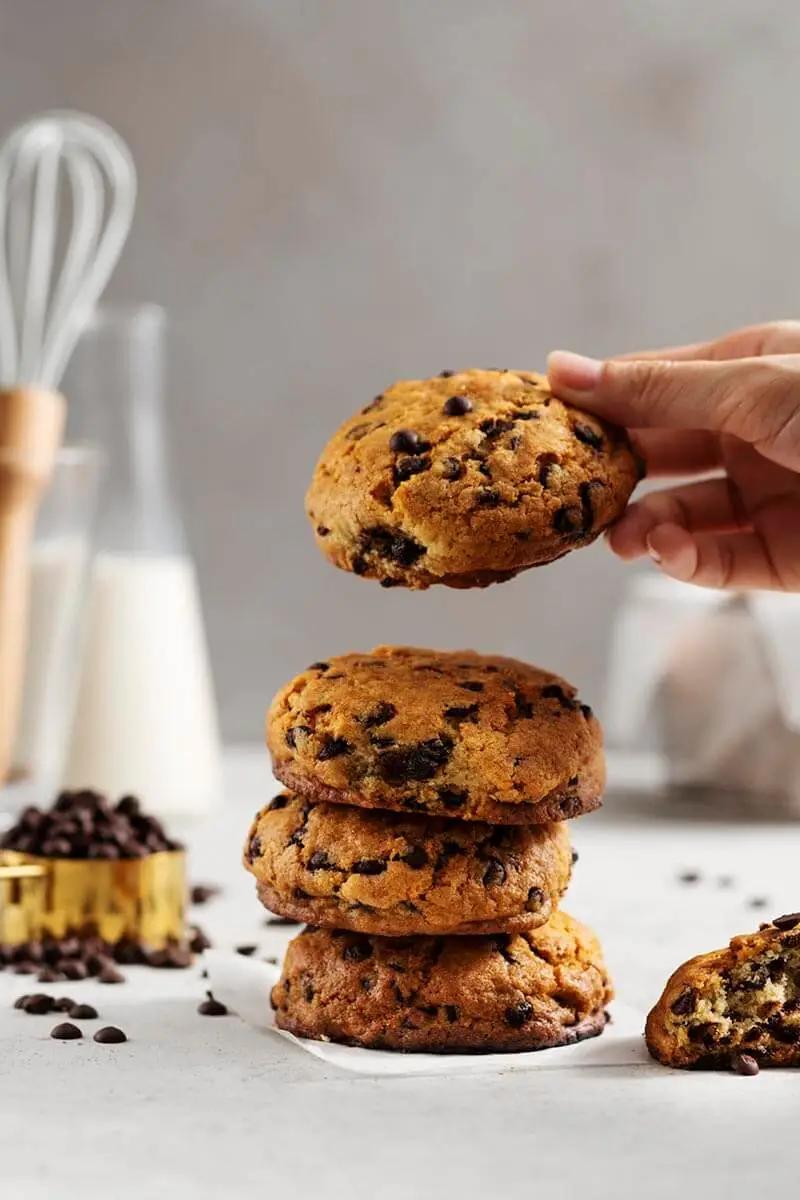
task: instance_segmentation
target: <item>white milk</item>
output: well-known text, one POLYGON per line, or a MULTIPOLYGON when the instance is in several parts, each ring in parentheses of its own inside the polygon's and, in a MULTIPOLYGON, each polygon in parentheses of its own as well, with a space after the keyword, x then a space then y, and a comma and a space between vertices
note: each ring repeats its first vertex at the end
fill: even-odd
POLYGON ((89 551, 87 540, 77 535, 51 538, 34 544, 31 552, 27 650, 20 722, 14 753, 14 772, 56 785, 62 767, 75 687, 80 628, 80 606, 89 551))
POLYGON ((116 798, 128 792, 139 796, 147 810, 164 817, 200 814, 213 805, 220 793, 219 744, 212 687, 195 574, 190 558, 180 555, 162 555, 99 553, 95 560, 91 588, 85 656, 64 783, 69 788, 90 787, 116 798))

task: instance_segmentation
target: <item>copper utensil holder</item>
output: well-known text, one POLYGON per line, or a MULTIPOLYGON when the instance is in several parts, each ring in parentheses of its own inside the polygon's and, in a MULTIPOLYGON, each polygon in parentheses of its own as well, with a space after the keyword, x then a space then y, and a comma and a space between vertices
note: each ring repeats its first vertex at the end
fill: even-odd
POLYGON ((0 852, 0 944, 15 946, 47 937, 60 938, 70 935, 97 936, 112 944, 128 937, 150 949, 161 949, 184 938, 187 889, 184 851, 158 852, 139 859, 105 860, 48 859, 12 851, 0 852))

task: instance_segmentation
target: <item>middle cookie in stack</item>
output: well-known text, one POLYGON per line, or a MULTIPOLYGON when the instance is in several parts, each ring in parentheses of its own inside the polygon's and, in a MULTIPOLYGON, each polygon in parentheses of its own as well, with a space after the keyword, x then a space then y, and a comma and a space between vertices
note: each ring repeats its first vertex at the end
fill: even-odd
POLYGON ((379 953, 369 940, 359 943, 359 955, 343 942, 343 969, 352 974, 361 1021, 345 1023, 309 979, 308 966, 294 972, 291 952, 275 997, 278 1024, 310 1036, 407 1049, 527 1049, 567 1042, 602 1031, 610 986, 597 942, 582 934, 554 959, 546 937, 527 942, 548 971, 522 970, 500 935, 527 934, 552 920, 571 874, 572 852, 565 820, 599 806, 605 770, 600 725, 563 679, 511 659, 386 647, 315 664, 278 693, 268 716, 268 742, 276 775, 292 790, 277 797, 256 817, 245 850, 245 864, 257 880, 259 898, 270 910, 319 928, 402 939, 386 951, 389 973, 410 953, 428 957, 445 934, 444 947, 471 933, 470 972, 462 971, 457 945, 427 967, 426 988, 445 999, 416 1009, 400 987, 369 988, 357 976, 365 957, 379 953))

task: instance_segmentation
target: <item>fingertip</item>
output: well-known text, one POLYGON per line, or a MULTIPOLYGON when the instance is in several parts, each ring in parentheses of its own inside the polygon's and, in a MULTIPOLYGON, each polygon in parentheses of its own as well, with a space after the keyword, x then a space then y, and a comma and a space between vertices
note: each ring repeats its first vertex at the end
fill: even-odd
POLYGON ((696 545, 693 536, 680 526, 673 524, 664 524, 654 527, 649 533, 647 539, 647 550, 652 560, 666 574, 676 579, 687 582, 692 579, 697 569, 698 558, 696 545))
POLYGON ((619 557, 628 560, 638 559, 648 553, 648 536, 656 523, 645 507, 637 503, 629 506, 621 518, 606 534, 610 549, 619 557))
POLYGON ((568 351, 558 350, 550 353, 547 360, 547 371, 550 384, 556 394, 569 399, 578 399, 591 394, 596 388, 600 380, 603 368, 602 361, 568 351))

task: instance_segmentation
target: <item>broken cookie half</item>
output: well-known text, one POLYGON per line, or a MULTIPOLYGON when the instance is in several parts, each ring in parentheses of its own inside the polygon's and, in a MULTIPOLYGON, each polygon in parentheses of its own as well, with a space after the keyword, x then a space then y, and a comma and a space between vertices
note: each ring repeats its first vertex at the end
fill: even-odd
POLYGON ((800 912, 779 917, 755 933, 734 937, 728 948, 701 955, 680 966, 667 983, 663 994, 647 1019, 645 1034, 649 1053, 665 1066, 686 1069, 738 1069, 744 1055, 760 1067, 800 1066, 800 912))

